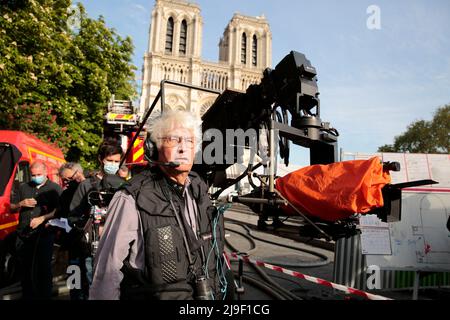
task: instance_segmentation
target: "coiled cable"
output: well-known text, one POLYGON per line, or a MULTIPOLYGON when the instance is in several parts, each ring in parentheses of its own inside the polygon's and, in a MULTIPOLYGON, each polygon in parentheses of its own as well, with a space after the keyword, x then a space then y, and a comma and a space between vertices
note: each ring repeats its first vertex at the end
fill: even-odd
MULTIPOLYGON (((242 227, 246 230, 249 237, 245 237, 251 240, 254 245, 255 246, 251 249, 253 253, 256 249, 256 244, 254 239, 274 245, 279 246, 298 251, 301 251, 312 255, 317 256, 323 260, 320 261, 304 262, 293 264, 282 262, 273 262, 272 264, 282 265, 289 267, 318 267, 326 265, 330 263, 329 258, 325 255, 311 250, 277 242, 262 238, 254 235, 250 228, 246 225, 235 222, 228 221, 228 223, 237 225, 242 227)), ((244 234, 232 229, 226 228, 226 230, 237 233, 243 235, 244 234)), ((238 250, 235 251, 238 252, 238 250)))

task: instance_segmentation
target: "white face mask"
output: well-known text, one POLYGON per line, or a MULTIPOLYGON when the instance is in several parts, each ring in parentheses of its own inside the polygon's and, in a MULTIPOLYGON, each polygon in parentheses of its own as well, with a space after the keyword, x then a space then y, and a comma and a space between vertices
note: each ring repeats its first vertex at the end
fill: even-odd
POLYGON ((37 185, 41 185, 45 180, 45 176, 43 175, 37 175, 39 176, 34 176, 31 178, 32 182, 33 182, 37 185))
POLYGON ((103 168, 105 173, 107 174, 111 174, 112 175, 116 174, 119 169, 119 163, 105 161, 104 164, 103 168))

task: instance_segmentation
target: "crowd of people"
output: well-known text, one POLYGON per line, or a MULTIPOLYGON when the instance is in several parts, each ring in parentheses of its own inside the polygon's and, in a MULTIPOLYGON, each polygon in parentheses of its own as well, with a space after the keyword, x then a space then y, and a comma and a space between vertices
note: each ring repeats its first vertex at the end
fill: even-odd
POLYGON ((88 202, 88 195, 91 191, 100 189, 102 180, 105 176, 114 175, 125 184, 125 179, 118 177, 119 165, 123 152, 121 147, 113 138, 103 141, 98 151, 99 170, 85 174, 85 172, 79 163, 69 162, 64 163, 59 169, 59 175, 63 187, 47 178, 47 167, 44 162, 37 160, 30 165, 31 181, 22 184, 12 200, 11 210, 19 212, 19 224, 17 230, 16 251, 19 262, 23 299, 50 299, 52 292, 52 266, 53 250, 56 234, 61 235, 57 240, 67 251, 69 265, 76 265, 80 267, 82 288, 71 290, 70 295, 72 299, 88 299, 89 284, 92 278, 92 256, 87 242, 84 236, 89 222, 91 206, 88 202), (72 230, 66 234, 59 232, 46 223, 52 218, 67 218, 72 230))
POLYGON ((152 121, 149 127, 145 153, 148 164, 145 170, 130 179, 130 172, 126 166, 119 167, 123 152, 121 146, 113 140, 104 141, 98 151, 99 170, 86 174, 80 164, 69 161, 60 167, 59 174, 64 189, 48 179, 45 164, 37 160, 30 166, 32 180, 21 185, 11 207, 19 212, 19 222, 16 247, 21 267, 23 299, 50 299, 52 294, 52 256, 56 230, 48 225, 48 220, 58 218, 66 218, 71 230, 60 237, 61 245, 68 253, 67 265, 77 265, 81 271, 81 287, 71 289, 70 297, 75 300, 98 299, 221 299, 226 297, 228 284, 223 255, 224 235, 223 217, 210 202, 206 184, 192 169, 196 152, 200 150, 201 140, 201 119, 187 111, 168 111, 152 121), (93 205, 89 197, 92 190, 114 190, 101 228, 98 248, 93 255, 91 239, 86 236, 92 225, 91 209, 93 205))

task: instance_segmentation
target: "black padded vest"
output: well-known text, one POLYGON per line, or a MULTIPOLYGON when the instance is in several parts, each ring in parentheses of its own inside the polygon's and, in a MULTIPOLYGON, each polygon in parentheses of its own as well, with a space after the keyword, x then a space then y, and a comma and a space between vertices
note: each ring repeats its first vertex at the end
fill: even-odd
POLYGON ((191 193, 196 201, 199 215, 198 221, 199 233, 198 240, 183 215, 184 200, 179 192, 171 185, 170 181, 157 169, 152 171, 146 171, 136 176, 123 188, 134 197, 142 221, 145 252, 145 272, 132 268, 126 260, 122 269, 124 278, 121 284, 121 299, 195 299, 195 278, 201 274, 202 268, 208 260, 209 282, 214 292, 216 298, 220 298, 219 278, 216 267, 217 259, 223 259, 224 231, 223 216, 217 217, 217 210, 210 202, 207 192, 207 186, 195 172, 189 174, 191 193), (182 220, 194 263, 192 272, 189 266, 187 251, 183 239, 181 229, 177 222, 172 205, 168 199, 172 198, 173 203, 182 220), (212 248, 213 242, 213 234, 216 234, 217 248, 212 248), (202 259, 201 250, 202 245, 207 259, 202 259), (216 224, 215 232, 213 229, 216 224))

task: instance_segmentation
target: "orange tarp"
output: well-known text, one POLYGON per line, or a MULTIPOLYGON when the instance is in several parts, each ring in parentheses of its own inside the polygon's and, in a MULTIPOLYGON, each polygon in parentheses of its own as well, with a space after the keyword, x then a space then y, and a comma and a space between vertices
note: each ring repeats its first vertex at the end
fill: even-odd
MULTIPOLYGON (((391 181, 389 173, 383 171, 382 163, 378 157, 374 157, 368 160, 356 160, 340 162, 327 165, 313 165, 298 170, 276 180, 276 189, 303 213, 314 216, 327 221, 334 221, 346 218, 355 213, 365 213, 377 207, 383 207, 382 188, 391 181)), ((286 206, 285 210, 291 214, 295 214, 292 208, 286 206)))

